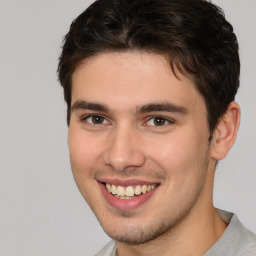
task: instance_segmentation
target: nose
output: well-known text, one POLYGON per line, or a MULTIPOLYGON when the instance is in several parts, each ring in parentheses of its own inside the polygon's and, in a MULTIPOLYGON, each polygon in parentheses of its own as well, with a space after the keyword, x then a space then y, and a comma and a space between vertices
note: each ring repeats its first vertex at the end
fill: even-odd
POLYGON ((143 145, 141 145, 141 141, 139 132, 135 131, 131 128, 123 127, 119 127, 112 131, 108 138, 108 145, 104 153, 104 161, 106 165, 111 166, 114 170, 119 171, 123 171, 128 168, 138 168, 143 166, 146 160, 145 155, 143 151, 143 145))

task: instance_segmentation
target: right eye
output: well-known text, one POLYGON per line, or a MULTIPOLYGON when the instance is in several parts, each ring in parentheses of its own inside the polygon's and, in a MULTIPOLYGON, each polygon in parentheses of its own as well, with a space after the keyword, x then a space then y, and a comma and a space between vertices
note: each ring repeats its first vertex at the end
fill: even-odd
POLYGON ((109 124, 109 122, 103 117, 99 115, 88 115, 90 116, 86 116, 81 119, 84 121, 85 121, 90 124, 95 125, 109 124))

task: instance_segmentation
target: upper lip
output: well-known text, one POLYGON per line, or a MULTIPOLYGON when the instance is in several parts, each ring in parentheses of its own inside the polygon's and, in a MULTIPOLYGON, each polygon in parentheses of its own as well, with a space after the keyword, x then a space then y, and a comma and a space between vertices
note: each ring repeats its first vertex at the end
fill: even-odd
POLYGON ((136 179, 126 179, 126 180, 115 178, 101 178, 103 179, 99 179, 98 182, 111 184, 112 185, 117 185, 125 187, 130 186, 142 185, 146 185, 159 184, 159 182, 152 181, 148 181, 136 179))

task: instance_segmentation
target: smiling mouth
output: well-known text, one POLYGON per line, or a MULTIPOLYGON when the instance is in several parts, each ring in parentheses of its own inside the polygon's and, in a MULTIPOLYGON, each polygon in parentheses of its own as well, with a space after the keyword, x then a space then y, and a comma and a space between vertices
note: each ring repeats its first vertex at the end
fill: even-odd
POLYGON ((133 199, 142 194, 145 194, 156 188, 157 184, 143 185, 129 186, 125 187, 123 186, 106 183, 105 182, 105 186, 108 192, 115 196, 116 198, 123 199, 133 199))

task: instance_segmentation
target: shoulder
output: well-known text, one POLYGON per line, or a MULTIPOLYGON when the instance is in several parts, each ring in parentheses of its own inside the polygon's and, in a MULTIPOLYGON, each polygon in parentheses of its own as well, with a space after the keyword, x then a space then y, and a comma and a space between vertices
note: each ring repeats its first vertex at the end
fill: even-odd
POLYGON ((239 239, 238 246, 236 246, 239 253, 238 255, 245 256, 256 256, 256 235, 249 230, 244 227, 243 227, 239 235, 239 239))
POLYGON ((228 225, 225 231, 218 241, 206 252, 205 256, 219 256, 223 255, 228 256, 256 256, 256 235, 242 225, 237 216, 234 214, 219 210, 219 213, 222 218, 228 225))
POLYGON ((116 252, 116 248, 115 243, 113 240, 111 241, 104 246, 95 256, 115 256, 116 252))
POLYGON ((256 255, 256 235, 245 227, 242 224, 239 220, 237 216, 234 214, 231 220, 232 228, 230 234, 230 235, 234 237, 234 242, 236 243, 232 246, 234 246, 237 253, 237 255, 247 256, 251 256, 256 255))

